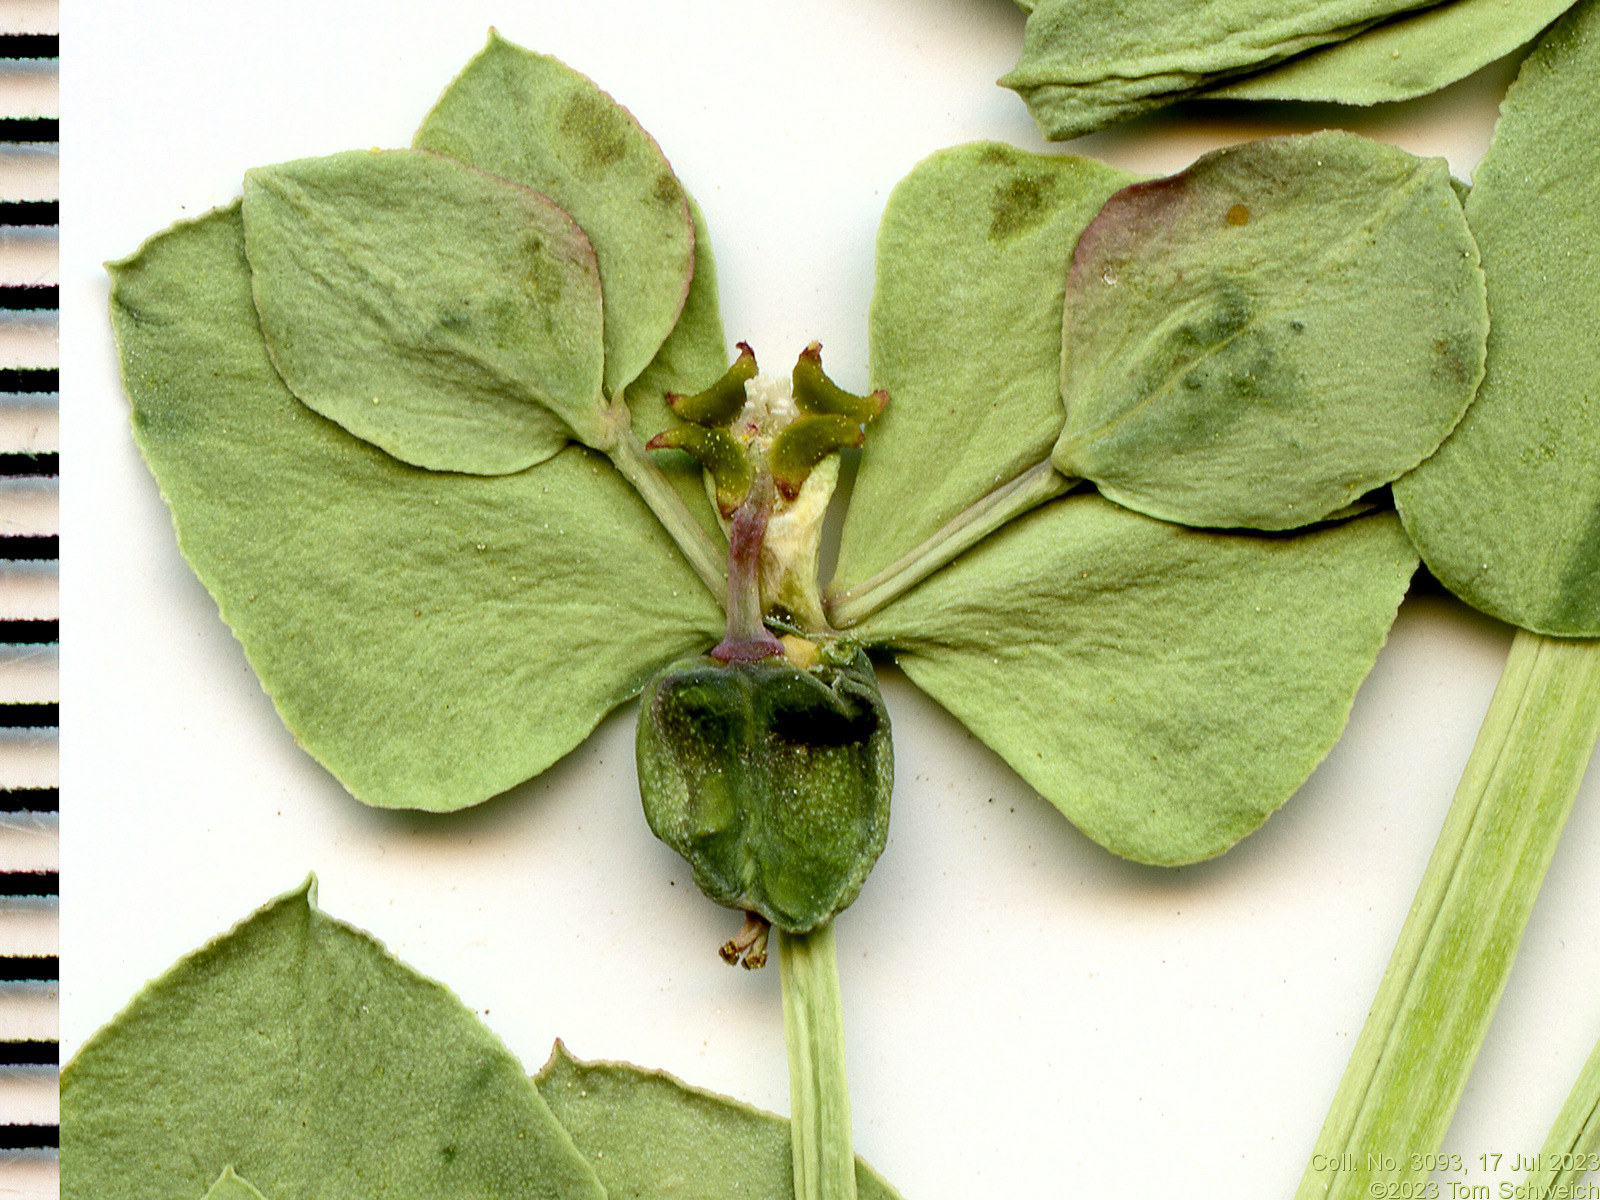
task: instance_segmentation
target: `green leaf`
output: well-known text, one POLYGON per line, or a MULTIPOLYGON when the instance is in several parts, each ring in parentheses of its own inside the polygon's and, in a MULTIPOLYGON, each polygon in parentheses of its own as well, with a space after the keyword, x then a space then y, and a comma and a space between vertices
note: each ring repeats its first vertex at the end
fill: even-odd
POLYGON ((445 810, 476 803, 540 772, 582 740, 599 720, 667 663, 717 640, 723 613, 686 565, 654 518, 605 460, 575 446, 532 471, 491 478, 442 474, 408 467, 304 408, 280 383, 257 329, 238 211, 230 208, 159 235, 114 268, 113 313, 137 439, 172 508, 182 551, 215 598, 293 734, 361 799, 376 805, 445 810))
POLYGON ((1417 560, 1392 513, 1291 536, 1219 534, 1149 520, 1092 495, 1064 497, 1011 523, 852 632, 862 640, 889 647, 910 679, 940 702, 1091 838, 1123 857, 1170 866, 1215 856, 1255 829, 1294 792, 1340 736, 1358 685, 1373 665, 1417 560))
POLYGON ((1208 91, 1206 97, 1246 100, 1328 101, 1357 105, 1399 101, 1431 93, 1463 78, 1529 42, 1573 4, 1572 0, 1458 0, 1400 15, 1344 41, 1295 57, 1273 68, 1208 91))
POLYGON ((568 211, 587 234, 597 253, 604 297, 605 389, 614 398, 649 364, 678 320, 692 277, 695 235, 687 195, 657 145, 629 113, 590 80, 555 59, 519 48, 492 31, 488 43, 451 84, 418 131, 414 143, 535 189, 568 211))
POLYGON ((1556 636, 1600 636, 1600 341, 1593 321, 1600 269, 1600 211, 1593 186, 1600 175, 1600 111, 1595 106, 1594 83, 1600 76, 1600 4, 1581 4, 1558 23, 1528 58, 1505 100, 1493 143, 1477 171, 1466 214, 1482 250, 1492 322, 1486 375, 1474 408, 1436 455, 1395 486, 1396 505, 1430 569, 1453 592, 1479 609, 1530 630, 1556 636))
POLYGON ((969 505, 1046 458, 1061 429, 1060 368, 1062 297, 1067 268, 1079 234, 1110 195, 1135 177, 1085 158, 1031 154, 995 143, 977 143, 940 151, 919 164, 891 193, 880 227, 870 329, 873 385, 889 390, 890 403, 870 426, 842 536, 835 587, 854 586, 912 549, 969 505))
POLYGON ((318 911, 310 880, 180 962, 144 989, 113 1021, 92 1037, 62 1073, 62 1181, 65 1200, 171 1200, 205 1195, 239 1197, 372 1196, 525 1200, 605 1200, 605 1190, 512 1055, 446 988, 411 971, 371 937, 318 911))
POLYGON ((1093 480, 1108 497, 1148 515, 1198 526, 1286 529, 1319 520, 1412 468, 1436 448, 1465 412, 1482 373, 1487 317, 1477 254, 1443 160, 1421 160, 1393 147, 1350 134, 1326 132, 1249 143, 1208 154, 1178 176, 1124 188, 1106 204, 1079 241, 1067 282, 1062 385, 1068 421, 1052 456, 1059 471, 1093 480))
MULTIPOLYGON (((688 1086, 671 1075, 616 1062, 585 1062, 574 1059, 559 1041, 536 1079, 540 1092, 595 1169, 613 1200, 725 1200, 736 1195, 775 1200, 794 1197, 788 1120, 723 1096, 688 1086)), ((899 1194, 858 1157, 855 1175, 861 1200, 896 1200, 899 1194)))
POLYGON ((1038 0, 1027 21, 1023 53, 1015 69, 999 82, 1021 94, 1046 138, 1061 139, 1078 136, 1189 96, 1224 78, 1268 66, 1290 56, 1352 36, 1374 22, 1402 11, 1430 6, 1426 0, 1122 0, 1114 5, 1096 0, 1038 0))
POLYGON ((206 1194, 205 1200, 264 1200, 259 1191, 246 1180, 239 1177, 229 1164, 206 1194))
POLYGON ((404 461, 427 468, 490 475, 522 470, 555 454, 571 435, 603 449, 610 436, 600 384, 603 355, 599 279, 590 245, 568 216, 539 194, 438 156, 414 151, 350 152, 252 170, 245 177, 243 215, 256 304, 269 353, 285 383, 306 405, 404 461))
MULTIPOLYGON (((1428 1159, 1439 1152, 1517 955, 1517 951, 1600 734, 1600 642, 1558 641, 1519 631, 1424 875, 1295 1196, 1297 1200, 1351 1200, 1422 1192, 1429 1181, 1428 1159)), ((1560 1196, 1561 1192, 1529 1191, 1524 1196, 1560 1196)))

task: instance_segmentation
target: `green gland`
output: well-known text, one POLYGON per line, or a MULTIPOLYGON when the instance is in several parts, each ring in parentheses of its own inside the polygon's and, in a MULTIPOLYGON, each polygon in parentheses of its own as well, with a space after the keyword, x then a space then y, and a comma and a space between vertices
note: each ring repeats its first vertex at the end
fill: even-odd
POLYGON ((729 425, 744 409, 747 400, 745 384, 759 372, 753 349, 744 341, 736 344, 740 353, 724 375, 707 389, 693 396, 668 393, 665 398, 672 411, 683 420, 706 428, 729 425))
POLYGON ((799 356, 786 388, 777 393, 768 386, 751 393, 746 385, 762 383, 752 348, 740 341, 739 356, 720 379, 693 396, 670 394, 665 398, 673 412, 687 424, 660 432, 647 443, 646 449, 682 449, 701 463, 713 484, 717 506, 726 520, 751 493, 758 472, 767 472, 785 501, 793 502, 818 464, 845 447, 859 447, 863 441, 863 427, 880 415, 889 397, 882 390, 861 397, 840 389, 821 369, 821 344, 812 341, 799 356))
POLYGON ((888 401, 888 393, 880 389, 865 396, 857 396, 838 387, 824 372, 821 363, 821 344, 813 340, 802 352, 791 374, 793 396, 797 407, 806 414, 841 416, 858 425, 869 423, 882 412, 888 401))
POLYGON ((719 904, 756 914, 788 933, 806 933, 852 903, 885 844, 894 766, 889 721, 870 662, 857 645, 846 639, 818 644, 788 637, 785 653, 751 661, 721 661, 706 654, 683 660, 658 675, 644 690, 636 743, 639 786, 651 830, 689 862, 700 890, 719 904))

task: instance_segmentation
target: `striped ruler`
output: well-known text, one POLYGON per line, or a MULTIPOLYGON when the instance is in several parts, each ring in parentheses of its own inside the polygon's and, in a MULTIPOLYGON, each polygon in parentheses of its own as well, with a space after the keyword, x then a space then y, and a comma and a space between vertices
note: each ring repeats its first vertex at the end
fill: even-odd
POLYGON ((55 3, 0 0, 0 1194, 31 1199, 58 1195, 58 748, 59 702, 58 553, 58 220, 58 28, 55 3))

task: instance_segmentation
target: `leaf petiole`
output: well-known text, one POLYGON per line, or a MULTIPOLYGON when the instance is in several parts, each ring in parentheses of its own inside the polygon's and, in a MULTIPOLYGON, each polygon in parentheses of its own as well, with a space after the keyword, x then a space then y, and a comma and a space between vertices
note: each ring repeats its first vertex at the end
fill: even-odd
POLYGON ((829 596, 825 603, 831 624, 843 630, 859 623, 1014 518, 1070 490, 1080 480, 1061 474, 1047 459, 1005 483, 957 515, 917 547, 862 583, 829 596))
POLYGON ((842 1006, 833 929, 831 918, 804 935, 777 931, 791 1099, 791 1132, 796 1200, 856 1200, 857 1192, 844 1048, 842 1006))
POLYGON ((1295 1200, 1352 1200, 1393 1184, 1422 1186, 1430 1172, 1409 1169, 1439 1148, 1502 992, 1520 941, 1600 733, 1600 641, 1561 640, 1519 630, 1414 902, 1298 1190, 1295 1200), (1353 1162, 1353 1169, 1329 1173, 1316 1163, 1353 1162))
POLYGON ((717 600, 725 605, 727 600, 726 547, 718 544, 695 517, 631 429, 622 429, 608 451, 609 458, 654 513, 698 576, 717 600))

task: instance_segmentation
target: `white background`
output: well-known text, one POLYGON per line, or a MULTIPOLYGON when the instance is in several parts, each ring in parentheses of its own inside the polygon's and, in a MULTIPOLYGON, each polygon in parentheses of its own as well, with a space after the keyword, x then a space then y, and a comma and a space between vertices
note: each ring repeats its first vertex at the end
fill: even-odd
MULTIPOLYGON (((840 382, 864 389, 874 233, 887 192, 927 152, 978 137, 1044 150, 1020 100, 992 83, 1016 60, 1024 18, 1007 0, 613 0, 609 4, 207 2, 67 6, 63 162, 64 755, 63 1052, 69 1052, 171 961, 315 870, 326 910, 373 931, 415 967, 445 980, 535 1069, 558 1035, 581 1057, 623 1057, 783 1112, 787 1096, 777 974, 730 971, 714 953, 738 920, 702 899, 641 821, 633 778, 631 705, 551 772, 474 811, 447 818, 370 811, 351 799, 287 735, 205 592, 178 557, 166 511, 130 440, 105 315, 103 260, 128 254, 148 233, 234 197, 247 166, 357 147, 401 145, 489 27, 584 70, 635 112, 704 206, 717 250, 727 332, 781 362, 815 336, 840 382)), ((1408 601, 1337 749, 1281 815, 1220 861, 1175 872, 1131 867, 1092 845, 949 717, 887 669, 900 772, 890 844, 859 902, 838 923, 858 1149, 912 1200, 988 1195, 1277 1197, 1295 1186, 1448 804, 1509 643, 1508 630, 1436 593, 1408 601)), ((1591 772, 1447 1149, 1464 1153, 1535 1151, 1600 1028, 1600 773, 1591 772)), ((1189 108, 1072 146, 1138 170, 1175 171, 1207 148, 1265 133, 1340 125, 1442 155, 1465 177, 1483 151, 1509 68, 1502 64, 1432 99, 1364 114, 1329 108, 1189 108)))

